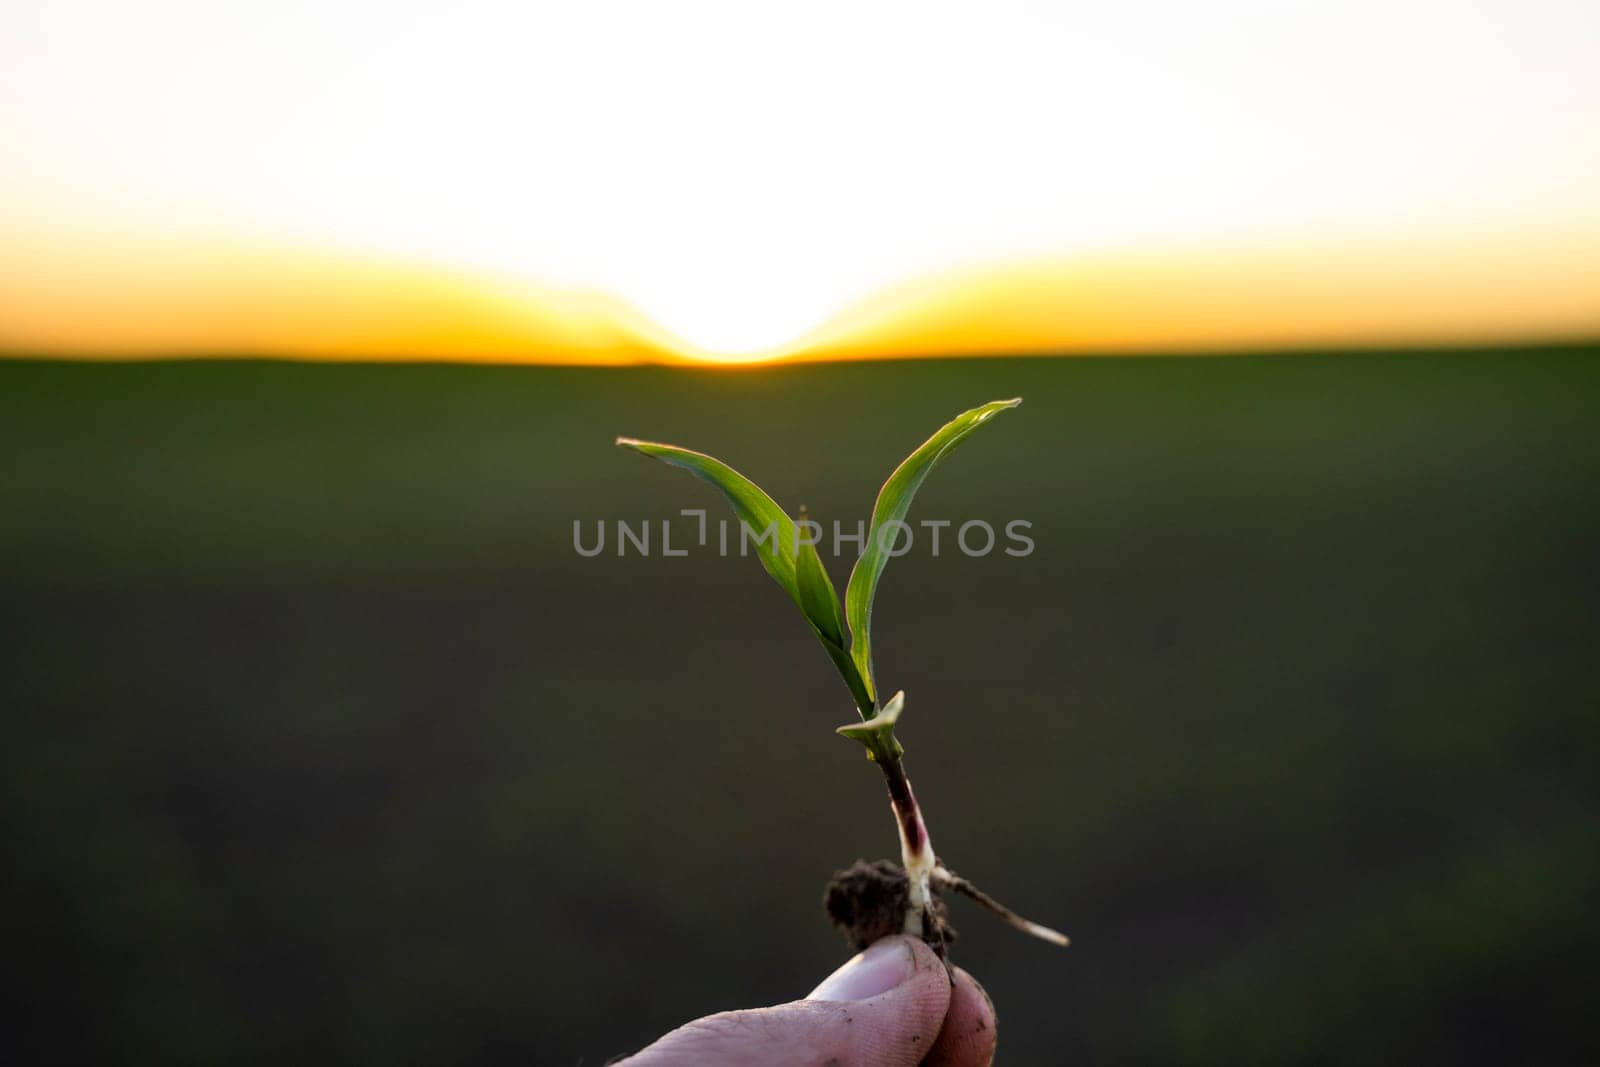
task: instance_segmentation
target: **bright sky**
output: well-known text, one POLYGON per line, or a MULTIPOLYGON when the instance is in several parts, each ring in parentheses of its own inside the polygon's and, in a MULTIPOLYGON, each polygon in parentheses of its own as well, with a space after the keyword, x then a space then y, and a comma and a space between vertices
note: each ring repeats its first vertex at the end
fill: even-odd
MULTIPOLYGON (((737 354, 792 343, 884 289, 941 272, 1023 261, 1072 261, 1177 249, 1198 265, 1209 249, 1445 239, 1444 249, 1516 247, 1530 287, 1560 276, 1600 230, 1600 5, 1588 0, 1224 2, 938 3, 585 0, 569 3, 8 0, 0 9, 0 237, 11 234, 0 272, 38 313, 10 336, 48 340, 51 300, 92 318, 99 289, 220 244, 236 266, 255 248, 427 268, 615 298, 697 349, 737 354)), ((1515 290, 1521 277, 1504 264, 1480 289, 1515 290)), ((1561 314, 1583 318, 1581 286, 1561 314)))

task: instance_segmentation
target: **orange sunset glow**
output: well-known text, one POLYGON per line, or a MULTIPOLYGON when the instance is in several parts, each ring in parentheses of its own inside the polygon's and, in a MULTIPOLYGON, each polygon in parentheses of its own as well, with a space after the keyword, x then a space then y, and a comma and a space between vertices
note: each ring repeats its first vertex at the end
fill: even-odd
POLYGON ((192 5, 29 2, 0 14, 0 55, 9 79, 0 114, 0 352, 70 356, 260 356, 608 363, 1020 353, 1173 351, 1564 338, 1600 333, 1600 65, 1591 62, 1600 22, 1592 5, 1394 3, 1287 16, 1278 5, 1157 3, 1116 11, 1049 5, 812 5, 786 13, 738 4, 465 5, 444 16, 375 5, 192 5))

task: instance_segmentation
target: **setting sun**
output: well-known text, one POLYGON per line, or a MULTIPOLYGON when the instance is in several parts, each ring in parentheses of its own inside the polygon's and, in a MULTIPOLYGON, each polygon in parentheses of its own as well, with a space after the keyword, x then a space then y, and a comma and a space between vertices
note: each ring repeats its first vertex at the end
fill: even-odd
MULTIPOLYGON (((1598 20, 1592 5, 1353 4, 1307 13, 1239 0, 1218 7, 1168 3, 1135 6, 822 4, 780 9, 739 3, 464 4, 442 15, 385 4, 228 5, 12 4, 0 18, 8 91, 1 99, 0 346, 65 351, 253 350, 550 359, 764 356, 804 351, 818 337, 843 352, 838 333, 866 305, 929 279, 1015 273, 1015 265, 1169 260, 1214 287, 1214 260, 1246 251, 1270 277, 1287 261, 1315 275, 1324 268, 1299 250, 1333 245, 1359 258, 1405 243, 1415 270, 1354 301, 1337 262, 1309 290, 1344 293, 1340 314, 1305 335, 1381 336, 1414 287, 1430 295, 1406 321, 1406 335, 1470 333, 1488 298, 1494 323, 1545 333, 1596 325, 1595 300, 1569 279, 1552 299, 1549 277, 1592 278, 1600 258, 1600 67, 1590 61, 1598 20), (1454 258, 1465 246, 1485 251, 1465 286, 1454 258), (202 313, 195 294, 233 294, 202 313)), ((1082 318, 1031 314, 1032 333, 963 324, 964 351, 1137 344, 1145 333, 1102 336, 1106 309, 1087 307, 1082 318)), ((1247 322, 1230 320, 1161 343, 1251 341, 1247 322)), ((1139 296, 1160 309, 1186 278, 1158 265, 1161 292, 1139 296)), ((1100 282, 1059 294, 1075 308, 1100 282)))

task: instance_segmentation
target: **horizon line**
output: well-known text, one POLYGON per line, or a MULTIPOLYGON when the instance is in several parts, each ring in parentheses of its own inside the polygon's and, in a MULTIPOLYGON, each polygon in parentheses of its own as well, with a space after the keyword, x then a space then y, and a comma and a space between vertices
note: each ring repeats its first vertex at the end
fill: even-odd
POLYGON ((237 242, 12 243, 0 256, 0 356, 113 361, 258 358, 303 361, 738 366, 847 360, 1205 354, 1579 343, 1600 331, 1600 233, 1583 226, 1536 233, 1440 234, 1159 247, 1024 258, 930 271, 866 295, 787 344, 744 354, 712 352, 672 335, 617 294, 368 255, 237 242))
POLYGON ((1393 342, 1378 340, 1136 349, 1036 350, 926 353, 904 352, 843 356, 801 354, 772 360, 708 360, 685 358, 648 358, 600 362, 482 357, 437 354, 395 355, 324 355, 242 350, 179 352, 145 351, 77 352, 0 348, 0 363, 120 366, 194 364, 257 364, 353 366, 539 368, 586 370, 656 369, 740 373, 795 367, 813 367, 841 364, 997 362, 1059 360, 1222 360, 1335 357, 1461 355, 1600 349, 1600 328, 1580 332, 1525 334, 1466 339, 1434 339, 1393 342))

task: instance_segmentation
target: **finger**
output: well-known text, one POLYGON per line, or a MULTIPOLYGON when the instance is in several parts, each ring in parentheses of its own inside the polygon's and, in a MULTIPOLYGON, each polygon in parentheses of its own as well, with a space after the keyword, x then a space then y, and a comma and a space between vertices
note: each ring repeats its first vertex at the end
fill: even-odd
POLYGON ((921 1062, 939 1034, 950 1000, 951 987, 947 971, 932 951, 918 939, 897 937, 882 939, 829 976, 806 999, 768 1008, 720 1013, 696 1020, 670 1033, 626 1062, 629 1067, 715 1066, 756 1063, 774 1067, 809 1067, 832 1060, 842 1067, 912 1067, 921 1062))
POLYGON ((943 1026, 924 1063, 925 1067, 989 1067, 994 1057, 997 1037, 996 1018, 992 1002, 985 991, 968 972, 956 967, 953 972, 954 982, 943 1026))

